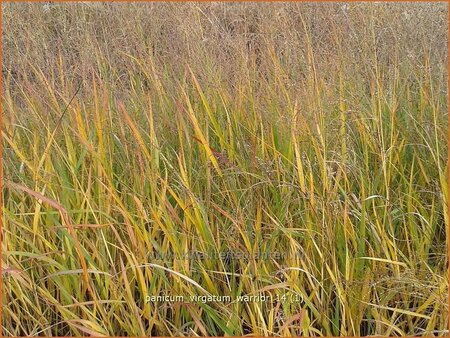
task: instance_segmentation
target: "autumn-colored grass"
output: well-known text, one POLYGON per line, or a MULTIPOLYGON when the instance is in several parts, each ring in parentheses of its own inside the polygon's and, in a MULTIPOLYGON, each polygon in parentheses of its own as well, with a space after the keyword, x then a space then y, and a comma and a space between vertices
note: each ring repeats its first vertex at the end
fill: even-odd
POLYGON ((2 153, 4 180, 2 219, 2 327, 4 336, 45 335, 183 336, 254 335, 275 336, 296 335, 319 336, 388 335, 443 336, 448 334, 446 230, 448 226, 447 155, 447 3, 68 3, 3 3, 2 153), (149 296, 184 296, 183 301, 147 301, 149 296), (229 296, 226 301, 189 301, 193 297, 229 296), (269 299, 249 299, 259 295, 269 299))

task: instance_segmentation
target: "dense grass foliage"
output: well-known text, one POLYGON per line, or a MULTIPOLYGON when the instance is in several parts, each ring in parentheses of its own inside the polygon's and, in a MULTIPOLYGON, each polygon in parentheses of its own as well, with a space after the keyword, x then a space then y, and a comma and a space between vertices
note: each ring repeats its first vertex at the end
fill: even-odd
POLYGON ((4 181, 2 214, 3 335, 16 335, 267 335, 448 335, 446 228, 448 224, 447 157, 447 4, 301 3, 74 4, 31 4, 3 3, 3 104, 2 149, 4 181), (229 296, 229 300, 189 301, 190 296, 229 296), (183 300, 147 300, 149 296, 184 296, 183 300), (267 299, 240 298, 260 295, 267 299))

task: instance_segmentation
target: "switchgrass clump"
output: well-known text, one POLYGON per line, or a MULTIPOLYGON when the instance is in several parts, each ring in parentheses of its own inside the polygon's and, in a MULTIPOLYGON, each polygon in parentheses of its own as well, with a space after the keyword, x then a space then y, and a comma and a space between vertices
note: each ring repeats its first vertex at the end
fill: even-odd
POLYGON ((2 159, 4 179, 2 219, 3 334, 7 336, 46 335, 182 336, 255 335, 357 336, 368 335, 442 336, 448 334, 446 230, 448 226, 447 3, 177 3, 86 3, 3 3, 2 159))

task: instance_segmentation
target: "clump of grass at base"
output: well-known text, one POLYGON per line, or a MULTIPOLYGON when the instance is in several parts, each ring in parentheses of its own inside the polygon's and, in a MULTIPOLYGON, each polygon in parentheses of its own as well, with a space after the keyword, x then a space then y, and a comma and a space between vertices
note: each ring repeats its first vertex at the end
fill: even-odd
POLYGON ((445 335, 448 331, 446 229, 448 225, 447 156, 447 3, 397 4, 277 4, 228 3, 68 4, 10 4, 3 4, 3 106, 2 147, 4 181, 2 217, 3 334, 7 336, 44 335, 182 336, 255 335, 357 336, 368 335, 445 335), (188 302, 189 296, 229 296, 232 301, 188 302), (149 296, 184 296, 185 302, 146 302, 149 296), (270 301, 239 301, 239 296, 270 295, 270 301))

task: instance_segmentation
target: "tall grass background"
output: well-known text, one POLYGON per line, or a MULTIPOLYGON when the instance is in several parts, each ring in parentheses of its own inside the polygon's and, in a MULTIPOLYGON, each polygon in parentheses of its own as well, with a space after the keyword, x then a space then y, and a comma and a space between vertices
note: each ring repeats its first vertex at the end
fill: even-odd
POLYGON ((4 179, 2 219, 2 327, 4 336, 50 335, 266 335, 350 336, 355 335, 447 335, 448 330, 446 230, 448 226, 447 155, 448 115, 447 98, 447 3, 92 3, 2 3, 2 108, 2 154, 4 179), (146 295, 183 296, 230 295, 232 302, 146 302, 146 295), (239 295, 272 295, 272 301, 235 301, 239 295))

